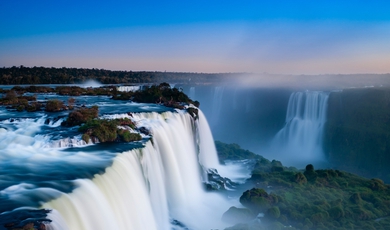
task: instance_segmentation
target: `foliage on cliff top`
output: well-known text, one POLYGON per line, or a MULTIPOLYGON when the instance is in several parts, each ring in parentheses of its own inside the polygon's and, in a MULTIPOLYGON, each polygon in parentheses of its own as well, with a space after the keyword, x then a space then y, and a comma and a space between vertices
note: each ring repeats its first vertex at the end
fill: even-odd
MULTIPOLYGON (((264 158, 257 158, 250 181, 254 184, 255 188, 245 191, 240 198, 241 203, 256 216, 260 212, 266 216, 262 220, 262 225, 257 225, 252 222, 245 222, 227 229, 231 230, 254 229, 285 229, 285 226, 293 226, 288 229, 386 229, 390 229, 390 186, 379 179, 367 179, 347 172, 330 169, 315 169, 313 165, 307 165, 304 170, 300 170, 283 166, 280 161, 270 161, 264 158)), ((219 156, 233 156, 229 159, 243 158, 253 155, 237 148, 240 146, 220 143, 215 143, 224 148, 219 148, 219 156), (243 152, 242 156, 235 155, 243 152), (228 154, 230 152, 235 154, 228 154)))
POLYGON ((227 144, 219 141, 215 141, 215 144, 219 159, 220 163, 222 163, 223 164, 225 160, 234 160, 255 159, 266 159, 261 156, 251 152, 247 150, 242 149, 239 145, 234 143, 232 144, 227 144))

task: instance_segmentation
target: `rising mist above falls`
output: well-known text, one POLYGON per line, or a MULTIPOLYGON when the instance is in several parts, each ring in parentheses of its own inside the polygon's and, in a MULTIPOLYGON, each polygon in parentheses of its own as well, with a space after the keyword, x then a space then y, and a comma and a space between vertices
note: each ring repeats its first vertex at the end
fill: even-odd
MULTIPOLYGON (((243 147, 268 158, 280 160, 285 164, 302 168, 308 163, 316 163, 321 167, 331 167, 347 169, 368 177, 379 177, 389 182, 388 171, 385 165, 389 164, 390 160, 385 157, 389 150, 383 143, 388 143, 388 132, 385 127, 388 123, 389 103, 389 88, 384 86, 390 81, 383 78, 378 85, 369 85, 353 88, 344 88, 340 85, 324 86, 319 85, 306 88, 304 82, 301 87, 261 87, 224 84, 214 85, 205 85, 183 86, 184 90, 201 102, 201 107, 209 120, 215 139, 228 143, 238 143, 243 147), (381 168, 380 172, 374 170, 376 163, 381 168), (374 151, 377 158, 369 158, 374 151)), ((356 85, 374 82, 364 81, 363 77, 356 85)))

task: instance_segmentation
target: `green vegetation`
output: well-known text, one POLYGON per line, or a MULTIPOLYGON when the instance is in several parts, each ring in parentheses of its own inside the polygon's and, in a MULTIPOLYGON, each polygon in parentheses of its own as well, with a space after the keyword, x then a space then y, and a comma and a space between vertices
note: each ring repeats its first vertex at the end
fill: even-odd
POLYGON ((378 177, 390 183, 390 169, 388 166, 390 162, 390 88, 367 88, 365 89, 347 89, 340 92, 335 92, 331 93, 328 101, 328 117, 325 129, 325 147, 327 156, 330 162, 340 168, 352 172, 368 177, 378 177))
POLYGON ((149 87, 145 87, 143 90, 139 90, 134 92, 117 92, 112 98, 116 100, 131 100, 135 102, 144 103, 150 103, 163 104, 164 106, 177 108, 182 109, 184 108, 184 104, 193 104, 199 106, 199 102, 195 101, 195 102, 188 98, 189 97, 180 90, 176 88, 171 88, 168 83, 162 83, 158 85, 153 85, 149 87))
POLYGON ((12 109, 16 109, 18 111, 25 111, 23 110, 32 111, 40 110, 41 106, 43 105, 37 102, 36 101, 36 97, 34 96, 23 96, 20 94, 13 90, 9 90, 7 91, 3 91, 3 93, 5 93, 1 99, 0 97, 0 105, 7 106, 12 109))
MULTIPOLYGON (((33 86, 25 86, 27 87, 17 86, 13 87, 10 91, 14 91, 19 94, 21 95, 28 92, 29 93, 55 93, 59 95, 70 96, 77 96, 88 95, 92 96, 103 95, 112 96, 115 92, 117 87, 113 86, 107 86, 96 88, 90 88, 92 87, 85 88, 77 86, 58 86, 54 88, 45 86, 37 86, 31 85, 33 86)), ((7 92, 7 89, 3 91, 7 92)))
POLYGON ((128 130, 117 127, 120 126, 126 126, 133 129, 135 128, 135 126, 130 119, 125 118, 123 119, 115 119, 111 120, 101 119, 94 119, 88 121, 79 128, 79 131, 83 133, 82 139, 88 143, 91 138, 97 138, 101 143, 108 142, 122 141, 127 142, 138 141, 142 139, 141 135, 137 133, 132 133, 128 130))
POLYGON ((97 140, 102 143, 107 142, 123 141, 126 142, 138 141, 142 139, 141 135, 137 133, 132 133, 128 130, 129 128, 134 129, 136 128, 134 123, 130 119, 126 118, 109 120, 107 119, 97 119, 99 111, 98 106, 93 106, 90 108, 81 108, 73 111, 69 113, 67 120, 62 123, 62 125, 67 126, 72 126, 81 125, 78 130, 83 133, 82 138, 87 143, 91 140, 95 141, 97 140))
MULTIPOLYGON (((163 104, 164 106, 176 108, 180 109, 184 109, 184 105, 192 104, 199 107, 199 101, 193 101, 185 94, 180 90, 176 88, 171 88, 168 83, 162 83, 158 85, 147 86, 145 89, 134 92, 119 92, 115 86, 108 86, 97 88, 84 88, 76 86, 61 86, 54 88, 39 86, 30 86, 26 87, 16 86, 9 90, 2 90, 4 96, 0 101, 0 105, 10 105, 15 109, 22 111, 26 110, 32 112, 40 109, 44 105, 35 103, 30 103, 27 101, 35 101, 37 97, 18 96, 27 93, 54 93, 66 96, 80 96, 84 95, 97 96, 101 95, 110 96, 115 100, 129 100, 141 103, 152 103, 163 104)), ((75 98, 69 98, 67 107, 62 101, 56 100, 48 100, 45 106, 45 110, 49 112, 56 112, 68 109, 74 109, 75 98)), ((188 113, 196 119, 198 112, 196 108, 189 108, 188 113)))
POLYGON ((81 125, 81 124, 92 120, 98 117, 99 109, 98 111, 98 106, 93 106, 90 108, 80 108, 69 113, 67 120, 61 125, 68 126, 72 126, 81 125))
POLYGON ((0 85, 34 84, 68 84, 81 83, 90 79, 96 80, 104 84, 135 83, 154 83, 166 81, 180 83, 197 82, 206 83, 219 82, 234 79, 238 74, 229 73, 221 74, 188 73, 160 72, 151 72, 141 71, 137 72, 131 71, 113 71, 101 69, 89 69, 65 68, 26 67, 22 66, 18 67, 14 67, 8 68, 0 68, 0 85))
MULTIPOLYGON (((285 226, 292 226, 288 229, 390 229, 390 186, 379 179, 366 179, 353 174, 342 171, 330 169, 315 169, 313 165, 307 165, 304 171, 285 167, 278 161, 269 161, 263 158, 257 158, 250 180, 257 187, 245 191, 240 198, 240 202, 249 210, 242 210, 241 216, 251 212, 256 215, 263 212, 262 225, 249 221, 242 221, 241 223, 227 229, 231 230, 252 229, 285 229, 285 226)), ((218 143, 225 148, 219 148, 218 155, 238 157, 228 152, 238 152, 236 146, 218 143), (223 153, 221 149, 226 149, 228 153, 223 153)), ((251 155, 244 151, 245 155, 251 155)))
POLYGON ((261 156, 253 153, 247 150, 243 150, 238 144, 226 144, 222 142, 218 141, 215 141, 215 145, 218 153, 220 163, 223 164, 225 160, 234 160, 255 159, 266 159, 261 156))
POLYGON ((52 100, 48 100, 46 104, 45 109, 48 112, 56 112, 61 111, 65 109, 65 105, 64 105, 63 101, 57 100, 58 99, 54 99, 52 100))

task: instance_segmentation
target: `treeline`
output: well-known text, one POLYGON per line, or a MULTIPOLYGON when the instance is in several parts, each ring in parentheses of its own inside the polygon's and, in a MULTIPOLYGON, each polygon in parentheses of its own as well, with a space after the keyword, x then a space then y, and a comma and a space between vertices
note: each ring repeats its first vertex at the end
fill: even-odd
POLYGON ((188 73, 166 72, 153 72, 141 71, 137 72, 131 71, 114 71, 102 69, 69 68, 58 68, 34 67, 14 66, 9 68, 4 67, 0 69, 0 85, 38 84, 75 84, 82 83, 87 80, 93 79, 105 84, 134 83, 150 83, 169 82, 184 83, 193 82, 210 83, 227 79, 231 79, 237 75, 232 73, 221 74, 219 73, 212 74, 200 73, 188 73))

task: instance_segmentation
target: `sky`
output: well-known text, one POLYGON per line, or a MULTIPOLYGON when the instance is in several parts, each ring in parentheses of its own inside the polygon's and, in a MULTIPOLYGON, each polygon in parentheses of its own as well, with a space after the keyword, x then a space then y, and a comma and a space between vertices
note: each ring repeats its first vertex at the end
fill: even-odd
POLYGON ((390 1, 351 1, 343 0, 313 1, 301 0, 245 1, 206 1, 202 0, 192 1, 128 1, 20 0, 0 0, 0 67, 29 66, 93 68, 116 70, 193 72, 231 72, 297 74, 321 74, 390 73, 390 1))

